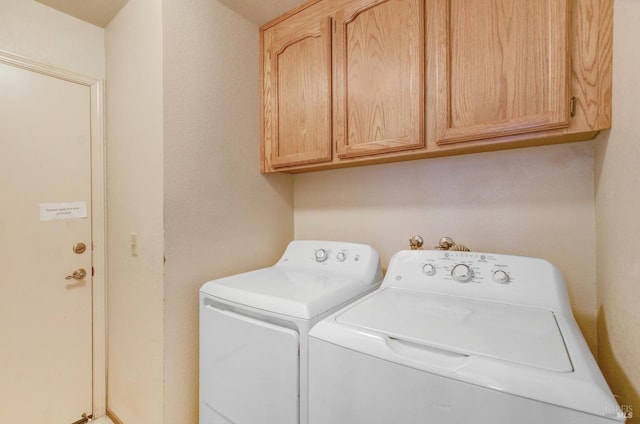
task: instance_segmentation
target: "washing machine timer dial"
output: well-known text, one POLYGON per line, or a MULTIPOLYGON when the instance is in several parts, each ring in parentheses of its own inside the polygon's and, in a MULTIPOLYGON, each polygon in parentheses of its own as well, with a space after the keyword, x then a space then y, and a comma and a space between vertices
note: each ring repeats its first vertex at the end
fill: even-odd
POLYGON ((451 271, 451 275, 453 279, 457 282, 463 283, 467 283, 471 281, 474 277, 474 273, 472 269, 469 265, 460 263, 454 266, 451 271))
POLYGON ((424 274, 428 276, 432 276, 436 274, 436 266, 430 263, 426 263, 428 264, 423 265, 422 270, 424 274))
POLYGON ((501 269, 500 269, 493 271, 492 277, 495 282, 502 284, 508 284, 510 281, 510 275, 505 271, 501 269))

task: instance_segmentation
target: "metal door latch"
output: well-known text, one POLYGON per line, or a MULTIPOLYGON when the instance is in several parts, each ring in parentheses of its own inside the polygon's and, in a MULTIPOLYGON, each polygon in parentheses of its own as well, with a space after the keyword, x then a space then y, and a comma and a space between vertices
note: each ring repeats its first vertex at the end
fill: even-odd
POLYGON ((67 280, 72 280, 70 279, 80 280, 85 278, 87 274, 86 270, 84 268, 80 268, 76 270, 75 270, 72 275, 69 275, 64 278, 67 280))

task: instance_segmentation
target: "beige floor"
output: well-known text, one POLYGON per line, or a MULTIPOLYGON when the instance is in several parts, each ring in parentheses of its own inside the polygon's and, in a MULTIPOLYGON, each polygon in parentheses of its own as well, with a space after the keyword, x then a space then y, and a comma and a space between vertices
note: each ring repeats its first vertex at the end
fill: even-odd
POLYGON ((107 417, 105 416, 91 422, 94 424, 113 424, 111 420, 107 417))

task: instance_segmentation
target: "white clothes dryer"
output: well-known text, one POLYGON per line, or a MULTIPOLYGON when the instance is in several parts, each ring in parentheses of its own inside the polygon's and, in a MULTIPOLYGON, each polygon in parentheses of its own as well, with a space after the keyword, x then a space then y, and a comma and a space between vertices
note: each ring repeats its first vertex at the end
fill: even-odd
POLYGON ((288 246, 282 257, 274 266, 208 282, 200 289, 200 424, 307 424, 307 400, 308 333, 312 326, 331 313, 377 288, 382 279, 379 255, 371 246, 361 244, 327 241, 293 241, 288 246))
POLYGON ((564 281, 558 270, 548 262, 540 259, 476 252, 402 251, 393 256, 381 288, 321 321, 310 331, 309 424, 423 424, 427 423, 448 424, 604 424, 624 421, 624 417, 593 358, 572 315, 564 281))

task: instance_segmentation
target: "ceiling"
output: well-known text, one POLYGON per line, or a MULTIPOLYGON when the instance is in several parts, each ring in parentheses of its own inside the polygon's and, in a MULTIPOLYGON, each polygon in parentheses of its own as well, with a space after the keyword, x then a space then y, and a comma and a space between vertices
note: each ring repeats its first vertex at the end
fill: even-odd
POLYGON ((104 28, 128 0, 36 0, 36 1, 70 15, 95 25, 104 28))
POLYGON ((250 21, 259 26, 281 15, 305 2, 305 0, 218 0, 250 21))
MULTIPOLYGON (((35 0, 65 13, 90 23, 104 28, 110 21, 120 10, 128 0, 35 0)), ((302 4, 305 0, 218 0, 250 21, 259 26, 302 4)))

